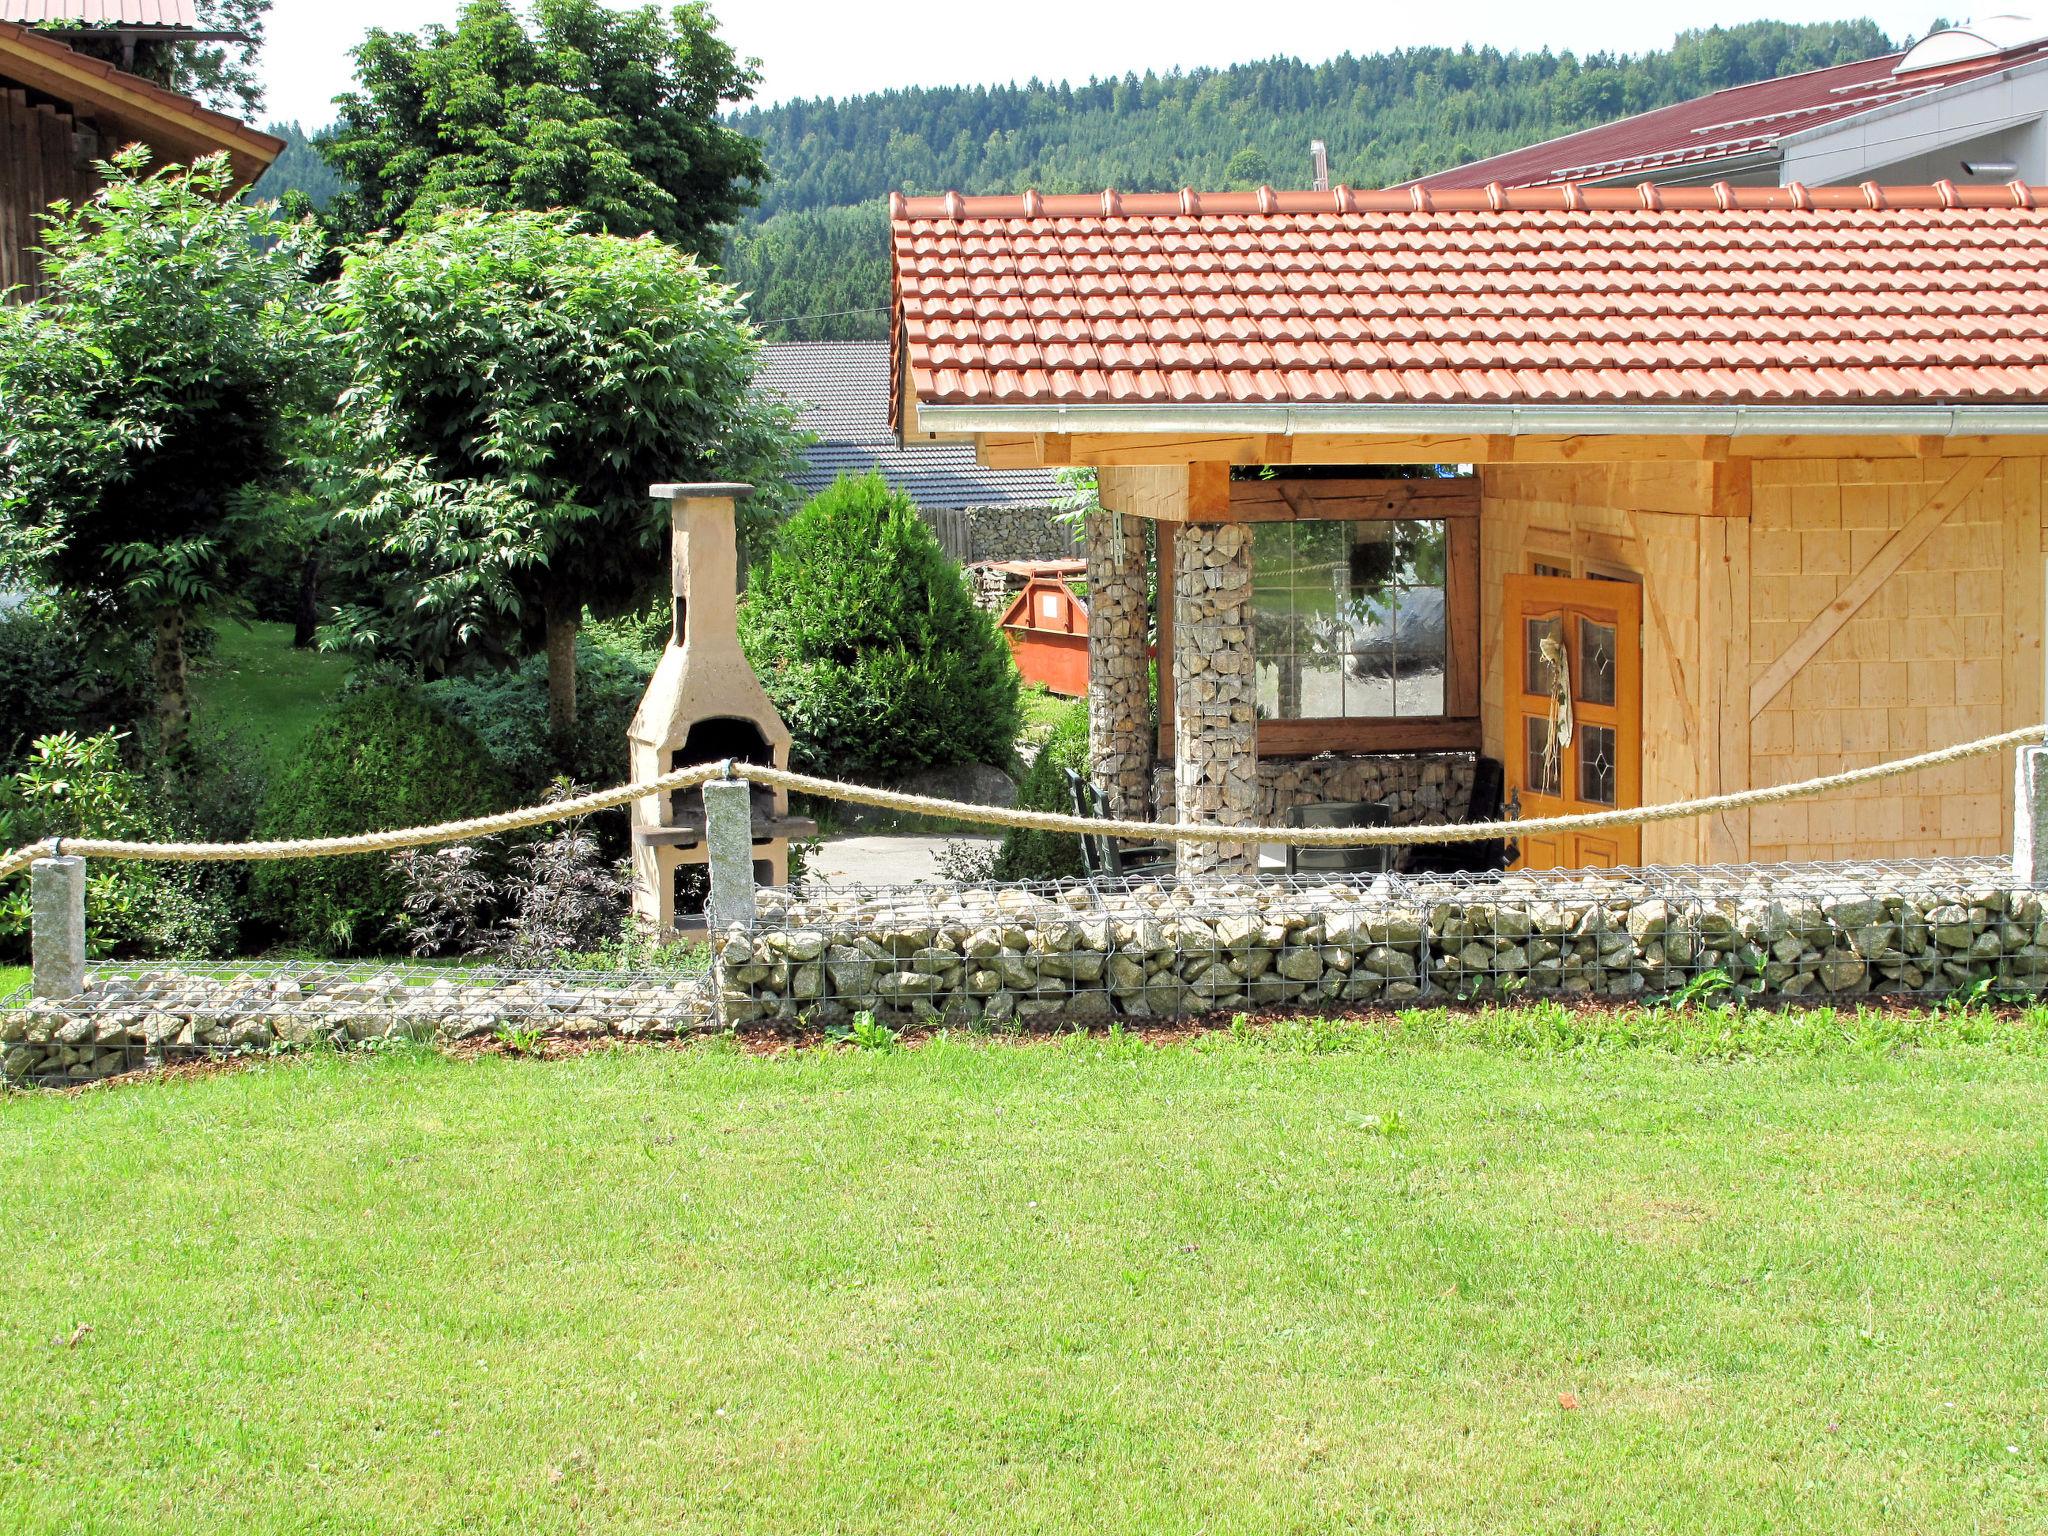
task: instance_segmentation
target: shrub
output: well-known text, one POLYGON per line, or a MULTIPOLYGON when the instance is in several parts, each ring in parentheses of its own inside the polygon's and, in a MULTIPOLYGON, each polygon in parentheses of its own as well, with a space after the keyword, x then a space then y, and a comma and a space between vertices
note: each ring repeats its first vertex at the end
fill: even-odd
MULTIPOLYGON (((120 761, 120 737, 110 730, 87 738, 63 731, 37 738, 24 765, 0 786, 0 840, 10 847, 52 836, 101 837, 146 841, 171 840, 184 828, 173 822, 162 787, 120 761)), ((221 866, 174 865, 95 859, 88 864, 86 912, 88 942, 95 954, 165 958, 205 958, 233 952, 237 935, 231 871, 221 866)), ((30 930, 29 883, 15 879, 0 892, 0 948, 16 959, 26 955, 30 930)))
MULTIPOLYGON (((1072 814, 1074 806, 1065 773, 1068 768, 1086 775, 1089 767, 1087 701, 1077 699, 1062 712, 1020 783, 1017 802, 1020 808, 1072 814)), ((1047 880, 1078 877, 1086 873, 1079 836, 1014 828, 1006 834, 994 861, 993 878, 1005 880, 1047 880)))
MULTIPOLYGON (((507 808, 515 797, 473 731, 450 719, 415 689, 375 688, 345 698, 308 736, 297 762, 271 787, 259 822, 266 838, 306 838, 349 834, 464 818, 507 808)), ((384 854, 257 865, 251 892, 264 917, 292 943, 324 953, 345 952, 377 941, 398 921, 405 890, 384 854)))
MULTIPOLYGON (((486 843, 467 843, 431 850, 405 850, 392 858, 391 869, 403 887, 403 917, 395 932, 415 955, 454 953, 497 956, 517 966, 538 967, 608 950, 621 940, 631 897, 630 869, 625 860, 608 857, 584 815, 538 831, 511 851, 502 883, 493 876, 493 854, 486 843)), ((561 801, 586 793, 584 787, 559 777, 548 786, 547 801, 561 801)))
POLYGON ((873 476, 841 479, 809 502, 780 532, 767 558, 754 567, 740 622, 742 644, 795 739, 792 761, 801 771, 888 782, 924 768, 968 762, 1002 765, 1009 760, 1019 724, 1018 679, 994 619, 974 604, 967 582, 906 497, 873 476))
POLYGON ((565 750, 549 723, 546 657, 537 655, 517 665, 487 673, 439 679, 424 686, 424 695, 454 720, 470 729, 522 800, 538 798, 556 775, 566 775, 582 783, 608 788, 629 778, 626 731, 659 659, 659 647, 645 648, 629 622, 589 625, 577 639, 578 717, 565 750))
POLYGON ((146 638, 116 627, 105 607, 90 600, 35 594, 0 612, 0 756, 9 762, 24 756, 36 738, 64 731, 87 737, 105 729, 130 727, 148 711, 149 648, 146 638))

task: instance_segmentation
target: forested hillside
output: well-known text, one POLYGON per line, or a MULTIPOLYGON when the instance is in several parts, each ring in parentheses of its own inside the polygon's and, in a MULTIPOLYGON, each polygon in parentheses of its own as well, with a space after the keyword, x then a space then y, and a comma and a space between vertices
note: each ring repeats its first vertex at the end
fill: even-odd
POLYGON ((1338 58, 1314 65, 1283 57, 1234 67, 1070 84, 915 88, 848 98, 800 101, 737 113, 734 125, 764 140, 775 178, 757 212, 729 243, 728 268, 774 339, 837 339, 884 335, 887 273, 882 200, 888 191, 1155 190, 1307 185, 1309 140, 1327 141, 1333 181, 1367 188, 1385 184, 1736 84, 1872 56, 1895 46, 1873 22, 1802 25, 1762 22, 1680 35, 1670 50, 1627 56, 1423 49, 1338 58))
POLYGON ((285 140, 286 148, 251 189, 251 195, 259 199, 282 198, 287 191, 303 191, 316 209, 324 209, 345 185, 343 178, 323 157, 317 144, 296 122, 270 124, 267 131, 285 140))
MULTIPOLYGON (((774 180, 728 245, 727 267, 771 339, 860 339, 885 334, 887 281, 883 199, 889 191, 1153 190, 1307 185, 1309 140, 1326 140, 1335 182, 1372 188, 1737 84, 1871 56, 1896 45, 1871 21, 1793 25, 1767 21, 1681 34, 1670 49, 1629 56, 1428 48, 1339 57, 1317 65, 1282 57, 1220 69, 1072 83, 912 88, 838 99, 803 100, 735 113, 732 125, 763 141, 774 180)), ((340 182, 296 124, 288 126, 289 149, 256 189, 268 197, 299 186, 323 206, 340 182)))

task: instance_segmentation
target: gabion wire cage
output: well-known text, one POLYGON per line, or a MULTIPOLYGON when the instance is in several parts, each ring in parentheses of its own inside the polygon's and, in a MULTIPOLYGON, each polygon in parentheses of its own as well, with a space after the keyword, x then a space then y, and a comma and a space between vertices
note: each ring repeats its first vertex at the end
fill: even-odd
POLYGON ((397 1038, 459 1040, 508 1032, 659 1037, 705 1027, 713 1018, 704 971, 606 971, 378 962, 121 962, 94 967, 81 994, 63 999, 34 999, 26 986, 0 998, 0 1075, 10 1082, 82 1082, 160 1062, 219 1054, 254 1053, 330 1040, 342 1044, 397 1038))
POLYGON ((2014 890, 2003 859, 1546 871, 1501 875, 1222 878, 1020 885, 841 887, 804 894, 764 892, 755 931, 714 936, 722 1015, 727 1024, 767 1019, 836 1023, 863 1009, 895 1021, 993 1024, 1181 1017, 1234 1009, 1363 1007, 1543 995, 1621 1000, 1665 997, 1709 982, 1759 999, 1947 994, 1976 986, 2031 995, 2048 979, 2048 935, 2040 893, 2014 890))
POLYGON ((77 997, 37 1001, 23 988, 0 1000, 0 1070, 9 1082, 76 1083, 183 1057, 406 1037, 456 1040, 513 1031, 658 1038, 706 1028, 763 1025, 829 1029, 867 1011, 890 1023, 1024 1028, 1289 1008, 1340 1012, 1448 1001, 1556 997, 1652 1002, 1708 985, 1745 998, 1851 1001, 1874 996, 2037 995, 2048 983, 2048 892, 2014 888, 2007 860, 1982 859, 1547 871, 1501 875, 1286 877, 829 887, 758 892, 755 926, 714 935, 711 972, 547 970, 395 963, 126 963, 97 967, 77 997))

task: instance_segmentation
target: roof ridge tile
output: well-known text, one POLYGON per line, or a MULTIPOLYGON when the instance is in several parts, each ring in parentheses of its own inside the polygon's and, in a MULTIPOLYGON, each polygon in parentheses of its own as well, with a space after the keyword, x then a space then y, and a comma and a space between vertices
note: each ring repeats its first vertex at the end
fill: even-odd
POLYGON ((1945 180, 1931 184, 1881 184, 1870 180, 1854 187, 1735 187, 1721 180, 1707 187, 1661 186, 1647 181, 1633 187, 1608 187, 1569 182, 1537 187, 1425 188, 1420 186, 1376 191, 1277 191, 1266 185, 1252 192, 1121 193, 1111 188, 1097 194, 1044 194, 1034 187, 1021 195, 889 194, 890 218, 898 223, 1134 219, 1204 220, 1221 217, 1315 215, 1348 223, 1368 214, 1421 216, 1473 213, 1611 213, 1644 214, 2032 210, 2048 195, 2048 186, 2020 183, 1960 186, 1945 180))

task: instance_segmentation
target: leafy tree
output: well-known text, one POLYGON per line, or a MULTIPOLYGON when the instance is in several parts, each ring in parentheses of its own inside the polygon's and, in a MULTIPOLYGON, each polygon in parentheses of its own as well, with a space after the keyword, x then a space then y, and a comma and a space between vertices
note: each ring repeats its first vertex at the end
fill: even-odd
POLYGON ((324 149, 332 163, 356 185, 333 205, 339 231, 356 237, 381 228, 422 230, 446 209, 583 209, 602 231, 627 235, 649 233, 710 259, 720 244, 713 232, 756 202, 766 171, 759 145, 720 120, 721 105, 749 100, 759 75, 718 36, 716 20, 702 0, 663 12, 653 5, 617 12, 594 0, 534 0, 523 21, 505 0, 468 0, 453 30, 433 25, 414 35, 375 29, 355 52, 360 89, 341 98, 341 123, 324 149))
POLYGON ((566 740, 576 724, 575 636, 587 610, 604 619, 636 606, 667 580, 667 518, 648 498, 651 483, 697 479, 750 479, 771 510, 798 445, 789 406, 751 392, 757 347, 735 296, 691 259, 656 241, 582 232, 574 214, 517 212, 451 214, 388 245, 368 245, 347 257, 330 314, 331 335, 353 373, 325 451, 350 476, 340 523, 354 536, 358 569, 384 586, 384 601, 341 613, 343 638, 438 671, 475 646, 505 652, 546 646, 551 726, 566 740))
POLYGON ((32 304, 0 305, 0 557, 19 581, 103 598, 122 625, 153 636, 153 697, 162 743, 176 751, 186 736, 185 633, 195 615, 235 603, 249 557, 266 536, 261 493, 281 470, 286 426, 317 387, 321 372, 311 343, 313 291, 301 278, 309 232, 233 199, 234 179, 225 155, 150 174, 147 152, 137 146, 102 167, 107 184, 82 208, 58 203, 45 228, 47 298, 32 304))
POLYGON ((994 619, 975 604, 963 572, 948 557, 907 496, 874 475, 841 479, 815 497, 781 529, 766 560, 755 563, 739 621, 743 646, 794 738, 792 761, 806 771, 889 781, 924 768, 971 762, 1006 764, 1019 726, 1018 678, 994 619))

